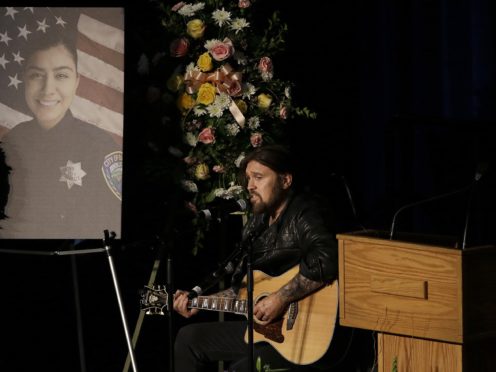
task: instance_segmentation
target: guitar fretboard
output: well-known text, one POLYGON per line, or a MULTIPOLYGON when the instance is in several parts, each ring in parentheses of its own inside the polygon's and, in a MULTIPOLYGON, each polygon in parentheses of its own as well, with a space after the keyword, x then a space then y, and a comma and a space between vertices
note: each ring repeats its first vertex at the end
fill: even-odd
POLYGON ((247 300, 242 300, 235 298, 220 297, 204 296, 199 296, 194 298, 188 302, 188 307, 200 309, 205 310, 217 311, 222 312, 227 312, 244 315, 247 314, 247 300))

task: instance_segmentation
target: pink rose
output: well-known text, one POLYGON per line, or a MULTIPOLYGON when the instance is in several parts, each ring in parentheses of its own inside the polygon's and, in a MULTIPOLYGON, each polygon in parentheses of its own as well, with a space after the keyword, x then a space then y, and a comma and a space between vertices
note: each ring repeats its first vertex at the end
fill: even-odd
POLYGON ((182 57, 186 55, 189 49, 189 41, 187 38, 184 37, 176 39, 170 43, 170 53, 172 57, 182 57))
POLYGON ((224 167, 221 165, 216 165, 211 169, 216 173, 224 173, 225 171, 224 167))
POLYGON ((286 106, 282 105, 281 105, 279 110, 279 114, 280 116, 283 120, 287 119, 288 115, 288 111, 286 106))
POLYGON ((253 147, 259 147, 262 145, 263 141, 263 137, 261 133, 257 132, 256 132, 252 134, 250 138, 250 142, 253 147))
POLYGON ((189 201, 185 202, 185 207, 196 215, 198 212, 197 208, 195 204, 189 201))
POLYGON ((234 52, 234 48, 231 40, 227 38, 225 38, 222 42, 220 41, 212 46, 210 50, 209 51, 213 58, 217 61, 222 61, 230 57, 234 52))
POLYGON ((200 133, 197 140, 205 144, 210 144, 215 142, 215 140, 214 129, 210 127, 206 128, 204 128, 200 133))
POLYGON ((191 156, 188 156, 183 159, 183 161, 188 165, 192 165, 196 163, 197 159, 195 157, 191 156))
POLYGON ((273 65, 272 60, 268 57, 262 57, 259 62, 258 67, 258 69, 261 74, 264 81, 266 81, 272 79, 273 75, 273 65))
POLYGON ((234 80, 230 86, 229 85, 228 94, 231 96, 237 96, 241 95, 242 91, 242 86, 240 82, 236 80, 235 81, 234 80))
POLYGON ((251 6, 251 4, 250 0, 239 0, 238 6, 240 7, 238 8, 243 8, 243 9, 247 8, 251 6))
POLYGON ((180 9, 185 5, 185 3, 181 1, 181 2, 176 3, 171 9, 172 11, 176 12, 180 9))

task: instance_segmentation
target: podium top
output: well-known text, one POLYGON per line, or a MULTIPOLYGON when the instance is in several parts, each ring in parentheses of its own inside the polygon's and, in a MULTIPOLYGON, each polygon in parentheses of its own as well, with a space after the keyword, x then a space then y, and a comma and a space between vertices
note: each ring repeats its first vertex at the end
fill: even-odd
POLYGON ((461 245, 458 238, 453 236, 433 235, 406 233, 399 232, 395 234, 395 239, 389 239, 389 232, 377 230, 363 230, 361 231, 337 234, 336 237, 339 240, 351 240, 367 242, 375 241, 383 245, 388 245, 414 248, 415 247, 420 247, 452 251, 453 253, 458 252, 469 252, 487 248, 494 249, 496 247, 492 245, 470 247, 463 250, 461 249, 461 245))

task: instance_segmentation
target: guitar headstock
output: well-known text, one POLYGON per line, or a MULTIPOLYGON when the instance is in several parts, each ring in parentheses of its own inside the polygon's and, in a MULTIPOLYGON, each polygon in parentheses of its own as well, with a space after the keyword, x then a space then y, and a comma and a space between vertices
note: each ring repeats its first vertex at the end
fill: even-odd
POLYGON ((141 294, 141 301, 140 299, 141 310, 145 311, 146 315, 164 315, 164 307, 167 311, 168 301, 168 294, 164 285, 154 285, 153 287, 145 286, 141 294))

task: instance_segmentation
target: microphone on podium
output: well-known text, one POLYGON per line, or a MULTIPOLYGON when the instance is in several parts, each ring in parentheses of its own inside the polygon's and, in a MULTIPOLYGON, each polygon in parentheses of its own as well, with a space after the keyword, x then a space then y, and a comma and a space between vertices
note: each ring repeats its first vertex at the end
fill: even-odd
MULTIPOLYGON (((473 188, 482 177, 482 173, 478 170, 475 175, 473 181, 469 184, 453 191, 447 192, 424 199, 404 205, 397 210, 393 216, 393 217, 390 229, 389 239, 393 240, 397 218, 400 213, 407 209, 445 198, 468 191, 473 189, 473 188)), ((465 245, 465 239, 468 221, 465 226, 464 237, 464 241, 463 245, 465 245)))

